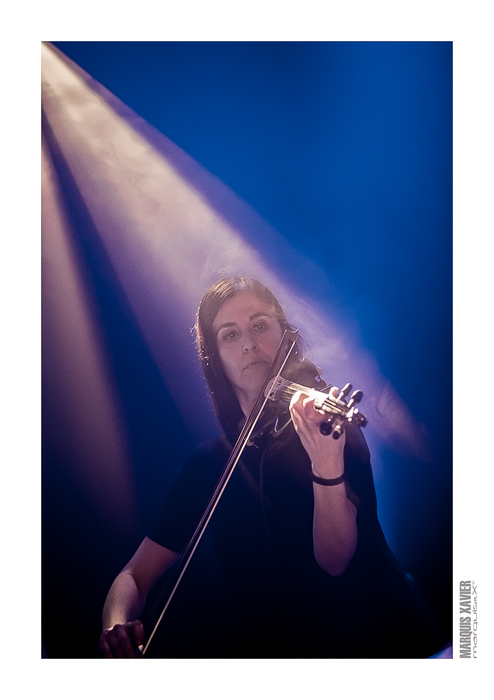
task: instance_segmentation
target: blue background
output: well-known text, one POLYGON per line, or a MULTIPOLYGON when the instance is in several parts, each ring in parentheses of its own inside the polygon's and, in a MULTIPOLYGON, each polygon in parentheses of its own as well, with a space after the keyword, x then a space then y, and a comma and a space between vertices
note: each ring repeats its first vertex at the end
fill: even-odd
MULTIPOLYGON (((353 325, 361 342, 376 358, 381 370, 432 437, 433 463, 427 465, 383 447, 377 487, 381 520, 393 550, 444 626, 450 627, 451 573, 452 167, 452 44, 445 42, 54 42, 55 46, 238 194, 300 252, 323 268, 331 282, 332 302, 353 325)), ((109 584, 136 543, 115 544, 113 559, 104 558, 87 545, 78 520, 92 521, 88 504, 79 503, 71 485, 53 487, 49 461, 45 464, 44 514, 45 642, 49 655, 91 656, 93 640, 99 633, 100 610, 109 584), (66 615, 47 581, 54 580, 63 566, 88 590, 92 586, 85 637, 70 654, 56 641, 66 615), (53 534, 64 518, 78 555, 61 557, 53 534), (84 559, 99 562, 100 578, 83 580, 84 559)), ((264 240, 252 241, 293 284, 324 305, 326 290, 318 288, 297 269, 285 269, 264 240)), ((142 446, 136 462, 159 465, 162 455, 158 447, 151 456, 142 446)), ((139 507, 152 518, 154 503, 142 485, 139 507)), ((149 393, 149 413, 156 404, 149 393)))

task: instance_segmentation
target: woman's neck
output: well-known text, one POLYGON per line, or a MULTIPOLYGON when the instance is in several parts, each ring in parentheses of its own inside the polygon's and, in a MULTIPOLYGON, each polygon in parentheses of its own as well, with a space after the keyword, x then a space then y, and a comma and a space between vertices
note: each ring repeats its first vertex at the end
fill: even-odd
POLYGON ((237 398, 239 402, 242 411, 244 415, 245 419, 248 419, 253 409, 256 402, 258 396, 257 394, 254 396, 240 391, 236 391, 237 398))

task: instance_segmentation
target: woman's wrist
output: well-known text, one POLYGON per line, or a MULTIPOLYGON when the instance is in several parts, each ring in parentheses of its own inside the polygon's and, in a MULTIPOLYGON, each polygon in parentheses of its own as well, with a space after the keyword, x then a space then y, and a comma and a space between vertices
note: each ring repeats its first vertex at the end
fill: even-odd
POLYGON ((312 461, 311 464, 312 474, 319 479, 333 479, 340 478, 344 473, 344 464, 343 460, 332 461, 316 462, 312 461))
POLYGON ((325 486, 335 486, 344 482, 345 480, 345 472, 338 477, 332 478, 324 478, 317 476, 312 470, 312 479, 314 483, 325 486))

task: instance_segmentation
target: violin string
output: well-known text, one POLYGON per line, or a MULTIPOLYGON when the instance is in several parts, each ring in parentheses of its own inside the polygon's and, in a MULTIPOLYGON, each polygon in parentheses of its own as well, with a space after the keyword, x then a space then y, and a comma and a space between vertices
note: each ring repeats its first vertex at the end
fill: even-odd
MULTIPOLYGON (((306 393, 307 388, 301 385, 294 383, 289 384, 291 385, 283 386, 280 391, 280 399, 288 403, 297 391, 305 391, 306 393)), ((335 400, 330 397, 326 397, 322 404, 322 408, 327 408, 331 412, 336 414, 345 415, 348 409, 346 405, 342 406, 338 405, 335 400)), ((319 391, 315 393, 322 395, 319 391)))

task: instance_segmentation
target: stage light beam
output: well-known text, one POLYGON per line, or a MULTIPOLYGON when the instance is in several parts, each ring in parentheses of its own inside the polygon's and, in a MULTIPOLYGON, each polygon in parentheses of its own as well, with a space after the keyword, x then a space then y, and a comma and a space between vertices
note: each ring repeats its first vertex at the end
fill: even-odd
MULTIPOLYGON (((292 293, 288 285, 274 272, 217 207, 213 206, 198 183, 216 179, 186 155, 181 154, 194 178, 185 178, 173 159, 168 159, 103 98, 104 90, 95 91, 93 81, 72 67, 51 47, 43 44, 43 107, 47 120, 73 176, 131 308, 180 412, 186 419, 198 442, 209 438, 214 429, 206 396, 197 394, 197 386, 203 386, 190 332, 198 302, 209 285, 224 274, 244 274, 259 278, 278 296, 290 319, 308 342, 313 357, 329 381, 340 384, 349 380, 364 391, 365 412, 369 417, 369 434, 391 443, 398 441, 419 458, 428 459, 427 436, 388 381, 381 376, 376 360, 366 351, 355 347, 339 323, 331 319, 312 302, 292 293)), ((248 207, 223 185, 222 196, 226 211, 248 212, 248 207)), ((267 235, 278 235, 250 209, 245 217, 267 235)), ((310 274, 321 276, 322 271, 310 262, 300 260, 310 274)), ((179 149, 162 136, 163 147, 176 155, 179 149)), ((289 247, 278 237, 279 246, 289 247)))

